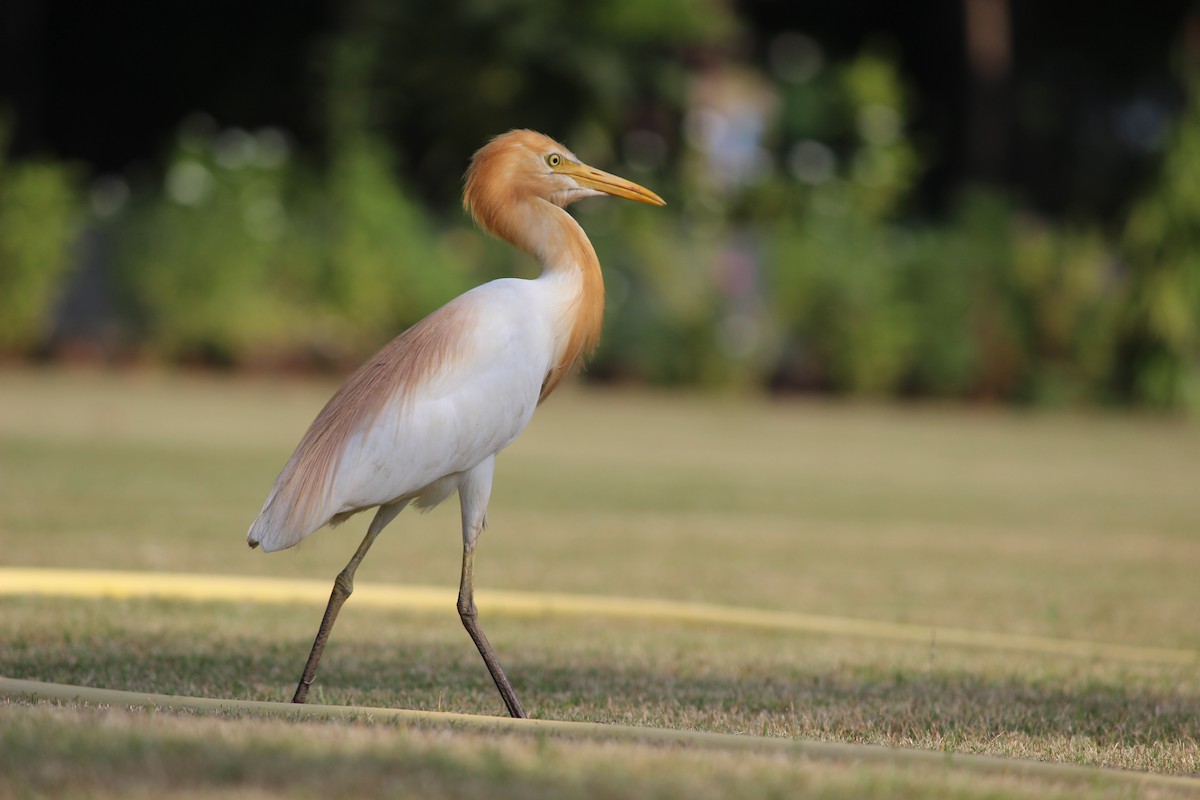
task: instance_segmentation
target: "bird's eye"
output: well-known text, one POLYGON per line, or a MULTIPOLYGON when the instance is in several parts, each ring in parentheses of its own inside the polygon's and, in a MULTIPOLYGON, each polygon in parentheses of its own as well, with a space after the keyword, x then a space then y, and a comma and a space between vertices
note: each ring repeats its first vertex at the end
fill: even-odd
POLYGON ((545 157, 546 164, 553 168, 559 166, 562 161, 562 157, 556 153, 551 153, 545 157))

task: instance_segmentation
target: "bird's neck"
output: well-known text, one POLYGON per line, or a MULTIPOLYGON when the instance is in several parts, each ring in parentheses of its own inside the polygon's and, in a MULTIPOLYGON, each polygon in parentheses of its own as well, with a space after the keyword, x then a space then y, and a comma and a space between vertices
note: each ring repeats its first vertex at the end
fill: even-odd
POLYGON ((544 400, 558 384, 598 343, 603 320, 604 302, 604 287, 599 262, 594 249, 585 233, 573 217, 560 207, 541 199, 532 199, 520 215, 521 223, 496 231, 514 245, 535 257, 541 265, 541 279, 558 283, 564 286, 559 317, 555 322, 557 346, 554 360, 543 386, 540 399, 544 400))

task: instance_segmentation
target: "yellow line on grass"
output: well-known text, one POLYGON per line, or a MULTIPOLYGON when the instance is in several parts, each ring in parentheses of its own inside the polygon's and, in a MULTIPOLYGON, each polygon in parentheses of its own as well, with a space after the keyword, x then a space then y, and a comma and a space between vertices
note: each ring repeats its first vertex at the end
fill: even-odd
POLYGON ((1194 778, 988 756, 845 743, 573 721, 510 718, 446 712, 236 700, 167 695, 38 682, 0 677, 0 696, 30 702, 46 701, 126 708, 146 708, 304 720, 332 720, 438 726, 460 730, 561 736, 578 739, 619 741, 653 745, 669 745, 783 754, 834 761, 916 768, 965 769, 976 772, 1094 785, 1099 781, 1126 784, 1200 789, 1200 781, 1194 778))
MULTIPOLYGON (((649 599, 479 589, 475 598, 483 613, 522 616, 595 616, 723 626, 1006 650, 1130 662, 1190 665, 1200 663, 1200 653, 1195 651, 874 621, 781 611, 649 599)), ((332 582, 245 576, 0 567, 0 595, 130 598, 152 597, 193 601, 324 604, 328 597, 332 582)), ((454 612, 456 588, 357 583, 351 604, 390 609, 454 612)))

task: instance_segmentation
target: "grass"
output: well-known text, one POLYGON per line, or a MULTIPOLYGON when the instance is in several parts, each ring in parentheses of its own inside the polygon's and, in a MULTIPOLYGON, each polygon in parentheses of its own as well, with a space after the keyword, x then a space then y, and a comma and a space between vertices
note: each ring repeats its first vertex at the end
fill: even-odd
MULTIPOLYGON (((86 775, 91 797, 159 797, 177 790, 185 774, 192 796, 272 797, 286 787, 297 797, 368 796, 443 798, 484 796, 499 798, 722 798, 738 796, 835 798, 856 797, 930 798, 930 771, 896 764, 871 767, 852 762, 822 761, 768 754, 702 751, 674 747, 585 742, 546 737, 498 736, 421 728, 310 723, 302 726, 254 719, 169 718, 163 715, 134 716, 110 710, 66 707, 40 713, 18 708, 0 737, 0 766, 21 768, 0 774, 0 787, 65 795, 80 788, 75 776, 86 775)), ((1078 798, 1082 790, 1097 798, 1133 797, 1131 787, 1092 781, 1000 775, 988 781, 985 795, 977 776, 966 771, 939 775, 937 797, 1078 798)), ((1141 790, 1144 797, 1184 796, 1171 788, 1151 787, 1141 790)))
MULTIPOLYGON (((1200 501, 1200 430, 1175 421, 922 408, 904 409, 575 390, 547 402, 525 436, 499 459, 490 520, 476 566, 480 586, 704 601, 900 622, 1200 650, 1200 501)), ((1200 773, 1200 679, 1195 668, 864 640, 628 621, 497 616, 483 608, 481 618, 528 710, 535 716, 948 750, 1186 775, 1200 773)), ((4 709, 0 794, 136 796, 195 786, 198 794, 637 797, 758 795, 964 797, 1080 796, 1080 787, 1034 778, 842 763, 654 747, 333 723, 286 723, 9 701, 4 709)), ((0 536, 3 564, 300 576, 332 580, 361 536, 365 518, 317 535, 294 551, 267 556, 245 549, 243 536, 277 470, 332 387, 311 382, 19 371, 0 374, 0 536)), ((314 633, 320 609, 232 604, 15 598, 0 601, 0 674, 117 689, 286 700, 314 633)), ((503 709, 453 610, 422 615, 356 607, 352 598, 338 623, 312 698, 324 702, 497 713, 503 709)), ((388 529, 359 573, 359 581, 454 584, 460 551, 455 503, 425 515, 406 513, 388 529)), ((1125 798, 1132 790, 1097 779, 1086 794, 1125 798)), ((1138 796, 1175 791, 1143 787, 1138 796)))

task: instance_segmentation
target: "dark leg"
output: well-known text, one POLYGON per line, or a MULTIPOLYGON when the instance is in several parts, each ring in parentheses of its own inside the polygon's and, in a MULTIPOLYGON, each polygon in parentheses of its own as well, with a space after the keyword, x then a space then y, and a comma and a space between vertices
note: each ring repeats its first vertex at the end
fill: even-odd
POLYGON ((371 546, 382 530, 406 505, 407 501, 380 506, 370 525, 366 535, 351 559, 335 580, 331 595, 302 676, 292 699, 292 703, 303 703, 314 680, 319 660, 341 607, 352 592, 355 572, 371 546))
POLYGON ((458 611, 464 626, 474 642, 488 669, 500 693, 511 716, 515 718, 527 718, 523 708, 495 655, 493 649, 477 621, 477 611, 473 598, 473 576, 474 542, 464 546, 461 582, 457 605, 458 611))

